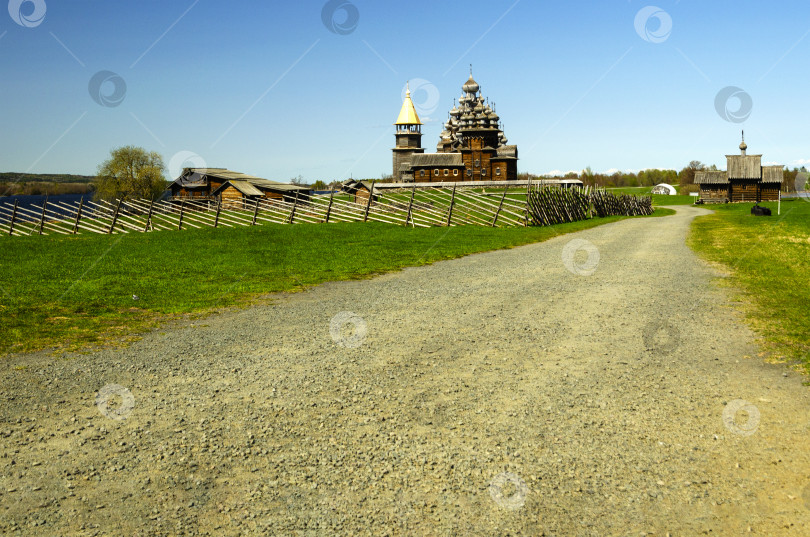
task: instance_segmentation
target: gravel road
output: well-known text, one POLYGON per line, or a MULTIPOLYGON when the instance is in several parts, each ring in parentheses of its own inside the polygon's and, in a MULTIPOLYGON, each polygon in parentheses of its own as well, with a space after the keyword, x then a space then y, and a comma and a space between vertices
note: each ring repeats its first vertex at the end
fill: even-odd
POLYGON ((589 536, 810 535, 810 398, 800 376, 784 366, 765 364, 727 293, 711 281, 723 275, 698 259, 684 244, 691 220, 707 210, 679 206, 674 217, 627 220, 511 250, 481 254, 360 281, 329 283, 301 293, 276 296, 266 305, 225 313, 154 332, 126 349, 54 356, 45 353, 7 358, 0 373, 0 533, 12 535, 502 535, 589 536))

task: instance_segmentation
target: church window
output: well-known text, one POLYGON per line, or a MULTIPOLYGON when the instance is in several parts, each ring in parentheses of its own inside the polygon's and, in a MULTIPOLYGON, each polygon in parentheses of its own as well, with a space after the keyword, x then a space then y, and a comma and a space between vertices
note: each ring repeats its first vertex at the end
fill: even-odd
POLYGON ((453 175, 456 176, 458 176, 458 169, 454 169, 453 171, 453 175))
POLYGON ((450 170, 446 169, 444 171, 444 176, 448 176, 449 175, 449 171, 450 170))
POLYGON ((420 177, 424 177, 425 175, 425 170, 420 170, 420 177))
POLYGON ((466 175, 468 176, 472 176, 473 174, 473 173, 472 169, 467 169, 466 171, 466 175))
POLYGON ((480 161, 479 159, 475 159, 474 164, 475 167, 480 167, 480 161))
POLYGON ((486 169, 482 169, 481 171, 481 175, 484 176, 488 175, 487 174, 487 170, 486 169))
POLYGON ((499 167, 497 168, 496 169, 496 175, 499 176, 501 175, 501 168, 499 167))
POLYGON ((437 176, 439 175, 439 169, 435 169, 434 171, 434 175, 437 176))

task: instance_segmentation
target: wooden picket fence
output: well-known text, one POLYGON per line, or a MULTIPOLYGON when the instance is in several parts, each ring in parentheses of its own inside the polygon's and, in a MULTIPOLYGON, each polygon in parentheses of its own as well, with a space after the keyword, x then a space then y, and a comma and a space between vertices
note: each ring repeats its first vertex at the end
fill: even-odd
POLYGON ((617 196, 604 190, 596 190, 591 195, 591 201, 597 216, 602 217, 617 215, 625 215, 629 216, 648 215, 652 214, 654 210, 651 196, 639 197, 625 194, 617 196))
POLYGON ((136 200, 61 202, 45 202, 42 206, 22 207, 17 203, 0 202, 0 234, 10 236, 93 233, 105 234, 260 225, 264 223, 283 224, 353 222, 378 222, 416 227, 472 225, 499 227, 538 225, 542 226, 585 219, 595 216, 652 214, 651 197, 617 196, 602 190, 580 189, 564 189, 528 183, 526 190, 479 191, 475 189, 438 186, 375 191, 373 183, 368 198, 355 201, 354 196, 338 193, 280 200, 266 198, 234 202, 188 198, 179 200, 136 200))

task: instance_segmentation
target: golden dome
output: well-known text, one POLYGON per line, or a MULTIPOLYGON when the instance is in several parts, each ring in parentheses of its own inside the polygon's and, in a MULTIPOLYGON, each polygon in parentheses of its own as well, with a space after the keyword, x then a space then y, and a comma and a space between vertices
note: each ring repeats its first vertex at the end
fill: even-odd
POLYGON ((409 86, 406 91, 406 94, 400 113, 394 125, 422 125, 414 106, 410 94, 409 86))

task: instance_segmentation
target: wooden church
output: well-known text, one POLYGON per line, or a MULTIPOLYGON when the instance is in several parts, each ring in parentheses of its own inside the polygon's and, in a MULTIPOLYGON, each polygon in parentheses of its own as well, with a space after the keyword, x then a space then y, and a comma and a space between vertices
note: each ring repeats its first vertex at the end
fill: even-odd
POLYGON ((775 201, 779 199, 783 177, 784 166, 780 165, 762 166, 761 161, 763 155, 748 155, 743 133, 743 140, 739 147, 741 151, 739 155, 727 155, 727 171, 698 171, 695 176, 695 182, 699 187, 699 200, 704 203, 751 202, 775 201))
POLYGON ((436 153, 425 153, 425 149, 421 147, 422 124, 415 109, 408 89, 399 115, 395 124, 396 145, 393 149, 393 181, 410 182, 453 182, 517 180, 517 167, 518 153, 517 146, 508 144, 499 117, 480 92, 480 85, 473 79, 472 73, 462 88, 462 95, 449 113, 449 117, 440 136, 436 153))

